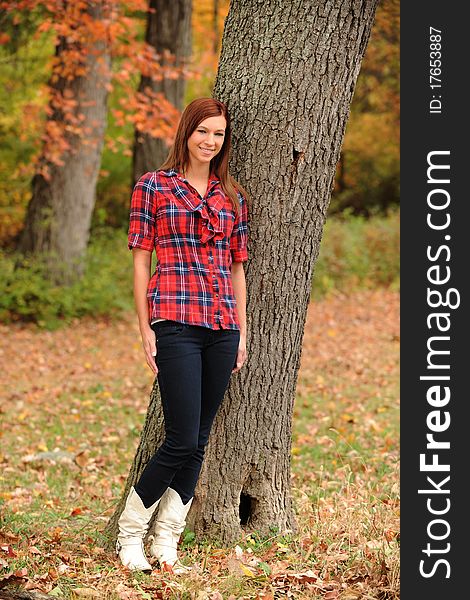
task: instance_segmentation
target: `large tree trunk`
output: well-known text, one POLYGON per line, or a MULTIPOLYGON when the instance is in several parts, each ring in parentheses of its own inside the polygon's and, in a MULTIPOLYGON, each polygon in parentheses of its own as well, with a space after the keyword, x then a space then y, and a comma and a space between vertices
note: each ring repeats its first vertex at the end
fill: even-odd
MULTIPOLYGON (((51 148, 50 141, 45 144, 44 151, 39 163, 41 168, 32 181, 32 197, 28 206, 24 227, 17 249, 24 254, 44 255, 48 260, 50 278, 61 283, 70 283, 84 272, 83 258, 88 242, 91 217, 95 202, 95 189, 100 166, 107 111, 107 88, 110 78, 110 58, 106 43, 101 37, 93 34, 88 37, 89 43, 72 41, 62 37, 56 49, 56 61, 67 62, 69 53, 80 52, 83 58, 82 74, 69 79, 64 76, 52 76, 49 85, 52 90, 46 132, 62 131, 60 142, 69 146, 65 149, 51 148), (52 159, 51 152, 60 157, 60 165, 52 159)), ((88 14, 93 20, 99 21, 106 18, 103 0, 89 3, 88 14)))
MULTIPOLYGON (((248 361, 239 373, 233 376, 224 401, 215 420, 193 504, 188 517, 188 526, 199 535, 213 536, 227 544, 238 540, 243 528, 265 534, 296 529, 290 492, 290 464, 292 417, 303 334, 313 274, 355 84, 374 18, 377 0, 336 0, 250 3, 237 0, 232 2, 225 26, 221 57, 214 95, 228 104, 233 121, 234 145, 232 172, 251 194, 250 212, 249 259, 246 271, 248 290, 248 361)), ((156 382, 152 391, 149 412, 125 491, 135 481, 162 438, 162 415, 156 382)), ((122 508, 122 502, 108 529, 114 534, 116 520, 122 508)))
MULTIPOLYGON (((146 34, 146 42, 152 46, 158 55, 162 55, 161 66, 171 66, 180 68, 186 64, 191 54, 191 26, 192 0, 177 0, 170 2, 163 0, 150 0, 146 34)), ((156 169, 163 163, 167 156, 169 149, 164 139, 141 132, 136 129, 133 156, 133 186, 142 174, 156 169)), ((185 80, 183 76, 170 78, 163 76, 158 82, 147 76, 142 76, 138 91, 143 94, 148 87, 153 93, 160 94, 181 112, 183 106, 185 90, 185 80)))

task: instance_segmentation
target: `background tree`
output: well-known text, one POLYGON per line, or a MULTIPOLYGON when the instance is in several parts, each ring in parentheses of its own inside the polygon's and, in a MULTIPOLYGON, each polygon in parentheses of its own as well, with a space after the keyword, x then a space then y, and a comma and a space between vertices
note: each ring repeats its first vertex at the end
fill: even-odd
MULTIPOLYGON (((147 19, 146 40, 147 44, 154 48, 157 54, 163 73, 156 79, 151 72, 143 74, 141 80, 138 91, 143 101, 147 101, 148 105, 160 102, 168 103, 180 111, 182 110, 185 91, 185 75, 184 70, 191 54, 191 26, 192 0, 176 0, 170 3, 164 0, 150 0, 147 19), (170 66, 171 70, 166 69, 170 66)), ((143 173, 153 170, 163 163, 167 155, 169 147, 166 140, 160 137, 156 137, 148 131, 147 119, 136 124, 133 154, 133 185, 143 173)), ((176 117, 172 126, 177 127, 176 117)))
MULTIPOLYGON (((188 523, 198 535, 209 534, 229 543, 239 538, 243 525, 264 535, 274 527, 282 531, 295 528, 290 495, 290 461, 292 414, 303 333, 313 274, 353 93, 374 18, 377 0, 326 0, 315 2, 280 3, 272 0, 256 5, 235 0, 231 4, 225 27, 221 55, 214 96, 227 103, 233 119, 234 141, 232 172, 250 193, 250 258, 246 269, 248 285, 248 360, 243 370, 233 377, 224 402, 216 418, 188 523)), ((163 437, 163 418, 156 379, 144 428, 121 502, 107 529, 114 538, 117 520, 129 488, 136 480, 163 437)))
POLYGON ((219 13, 220 9, 219 4, 219 0, 213 0, 213 27, 214 35, 213 48, 214 54, 218 54, 219 50, 219 13))
MULTIPOLYGON (((112 78, 118 83, 122 93, 121 104, 125 104, 126 112, 114 111, 114 116, 123 123, 131 123, 136 129, 160 136, 167 144, 170 140, 179 111, 160 95, 136 93, 129 73, 151 74, 152 79, 174 79, 176 71, 168 59, 163 66, 153 47, 139 40, 141 19, 138 15, 147 12, 146 0, 122 0, 116 3, 105 0, 56 3, 52 1, 23 0, 8 7, 7 19, 0 15, 1 21, 10 20, 11 30, 19 23, 37 23, 37 34, 49 34, 55 44, 55 55, 47 88, 49 95, 43 133, 35 136, 42 142, 41 151, 30 161, 33 165, 32 192, 25 215, 23 230, 18 234, 16 247, 20 254, 16 268, 29 264, 25 257, 32 254, 37 262, 44 258, 48 268, 47 277, 58 284, 70 284, 80 278, 84 271, 84 258, 88 243, 107 120, 107 95, 113 89, 112 78), (118 65, 117 71, 111 72, 111 56, 118 65)), ((125 152, 126 139, 108 139, 111 150, 125 152)), ((7 32, 0 41, 13 46, 12 40, 7 32)), ((30 165, 23 173, 31 171, 30 165)), ((177 76, 181 78, 181 67, 177 76)))
POLYGON ((367 216, 376 211, 386 212, 388 207, 399 202, 399 137, 400 131, 399 58, 400 0, 382 0, 378 6, 373 30, 356 88, 337 172, 336 185, 331 201, 330 214, 339 213, 348 208, 355 214, 363 214, 367 216))
POLYGON ((41 39, 37 39, 38 35, 37 30, 42 21, 38 10, 27 10, 19 24, 18 15, 4 8, 0 13, 0 243, 1 247, 14 246, 19 232, 22 228, 27 201, 30 196, 31 170, 25 174, 23 167, 31 164, 34 151, 34 142, 43 132, 37 114, 40 110, 39 105, 43 100, 41 91, 47 78, 44 74, 44 66, 54 50, 53 45, 46 42, 47 34, 40 34, 41 39), (27 128, 29 135, 24 134, 27 128))
POLYGON ((105 0, 92 2, 62 3, 60 9, 62 13, 61 27, 57 42, 52 75, 49 84, 51 92, 42 149, 37 172, 32 181, 32 196, 28 206, 24 227, 17 249, 24 254, 32 253, 45 256, 49 266, 51 278, 59 282, 70 283, 83 272, 83 257, 87 246, 91 216, 94 207, 95 189, 100 165, 107 110, 106 103, 110 78, 110 55, 106 37, 107 24, 110 19, 110 4, 105 0))

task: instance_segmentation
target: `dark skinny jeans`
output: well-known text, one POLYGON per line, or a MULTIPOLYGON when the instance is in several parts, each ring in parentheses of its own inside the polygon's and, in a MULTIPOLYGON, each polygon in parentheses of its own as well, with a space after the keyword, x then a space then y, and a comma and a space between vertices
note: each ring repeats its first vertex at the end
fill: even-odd
POLYGON ((152 329, 156 332, 158 379, 165 423, 165 439, 145 468, 135 488, 147 509, 158 499, 170 485, 178 493, 185 504, 193 497, 213 421, 229 383, 232 370, 235 365, 240 336, 239 330, 213 330, 207 327, 183 324, 175 321, 166 320, 152 324, 152 329))

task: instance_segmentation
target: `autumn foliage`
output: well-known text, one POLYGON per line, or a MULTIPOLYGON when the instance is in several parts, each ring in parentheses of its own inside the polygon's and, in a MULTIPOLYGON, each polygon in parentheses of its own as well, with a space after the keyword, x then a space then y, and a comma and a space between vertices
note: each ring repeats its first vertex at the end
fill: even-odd
POLYGON ((331 206, 331 212, 340 212, 349 206, 355 214, 369 214, 377 209, 385 210, 389 205, 398 203, 399 191, 399 141, 400 125, 399 66, 400 59, 399 50, 400 0, 385 0, 379 4, 370 40, 361 67, 361 71, 358 78, 337 172, 336 183, 331 206))
MULTIPOLYGON (((48 103, 44 110, 47 117, 43 134, 36 140, 42 149, 35 156, 36 171, 48 177, 48 164, 62 165, 64 153, 73 152, 73 140, 80 137, 83 144, 89 143, 93 132, 83 126, 84 116, 80 109, 80 98, 74 93, 73 82, 87 76, 91 60, 103 71, 103 83, 111 93, 116 83, 122 87, 121 110, 116 110, 114 114, 118 124, 130 123, 139 131, 145 130, 155 137, 162 137, 171 144, 172 135, 179 113, 161 94, 154 94, 148 87, 142 94, 135 91, 135 74, 143 75, 156 80, 187 75, 183 69, 172 66, 171 57, 158 55, 153 48, 142 40, 142 19, 137 19, 135 15, 147 12, 147 3, 143 0, 128 0, 117 2, 106 0, 91 2, 80 0, 72 2, 29 0, 22 0, 14 3, 8 2, 1 5, 10 16, 12 25, 18 27, 27 14, 36 14, 40 22, 33 36, 37 39, 47 33, 55 49, 55 54, 50 60, 49 68, 51 73, 48 84, 48 103), (108 54, 120 66, 112 72, 112 82, 108 83, 109 66, 104 57, 108 54)), ((6 33, 3 39, 5 43, 10 39, 6 33)))

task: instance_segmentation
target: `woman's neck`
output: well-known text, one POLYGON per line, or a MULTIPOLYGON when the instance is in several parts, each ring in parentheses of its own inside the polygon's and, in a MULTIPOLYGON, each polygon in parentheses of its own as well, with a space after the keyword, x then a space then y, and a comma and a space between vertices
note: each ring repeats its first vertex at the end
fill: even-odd
POLYGON ((203 164, 197 165, 189 164, 184 171, 184 176, 189 179, 198 180, 203 181, 208 179, 210 174, 210 164, 203 164))

